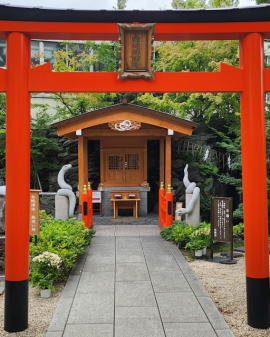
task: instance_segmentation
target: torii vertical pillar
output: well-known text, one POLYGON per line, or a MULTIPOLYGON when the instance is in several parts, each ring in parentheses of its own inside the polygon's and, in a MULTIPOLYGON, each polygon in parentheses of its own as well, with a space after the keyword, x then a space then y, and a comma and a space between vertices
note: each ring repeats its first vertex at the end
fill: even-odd
POLYGON ((9 332, 18 332, 26 329, 28 325, 28 286, 29 264, 29 220, 30 186, 30 98, 28 90, 28 75, 30 68, 30 40, 25 34, 17 32, 8 33, 7 42, 7 98, 6 137, 6 224, 5 231, 6 235, 5 252, 5 324, 4 329, 9 332))
POLYGON ((265 131, 264 82, 263 73, 264 69, 263 50, 263 36, 258 33, 249 33, 241 41, 241 67, 244 72, 244 89, 241 95, 241 123, 242 157, 243 195, 244 209, 245 241, 247 297, 248 324, 255 328, 268 328, 270 324, 269 299, 269 263, 268 240, 268 211, 267 188, 266 155, 266 138, 265 131))

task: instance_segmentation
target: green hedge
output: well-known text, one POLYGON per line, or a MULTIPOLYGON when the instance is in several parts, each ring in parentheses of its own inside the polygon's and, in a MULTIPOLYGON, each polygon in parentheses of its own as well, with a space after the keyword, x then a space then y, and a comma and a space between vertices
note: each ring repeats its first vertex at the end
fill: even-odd
POLYGON ((166 240, 175 242, 179 247, 186 248, 195 249, 194 247, 201 246, 201 248, 210 246, 212 241, 210 235, 210 224, 203 222, 197 226, 193 227, 184 222, 175 222, 173 225, 164 229, 159 234, 166 240))
MULTIPOLYGON (((43 211, 41 211, 41 229, 36 243, 32 238, 30 245, 30 252, 31 260, 44 252, 49 252, 57 254, 62 259, 61 271, 58 279, 65 279, 71 269, 75 264, 78 257, 84 252, 85 248, 90 242, 95 233, 95 231, 91 229, 86 229, 83 224, 83 222, 77 221, 74 217, 65 221, 61 220, 57 220, 47 214, 43 211)), ((31 266, 33 269, 35 264, 31 262, 31 266)))
MULTIPOLYGON (((190 250, 199 249, 206 247, 211 247, 213 244, 216 245, 220 243, 213 243, 211 237, 210 229, 211 225, 205 222, 201 222, 197 227, 193 227, 184 222, 176 222, 171 226, 163 229, 160 233, 161 237, 166 240, 175 242, 180 248, 189 248, 190 250)), ((244 237, 244 226, 242 223, 233 227, 233 234, 234 238, 242 240, 244 237)))

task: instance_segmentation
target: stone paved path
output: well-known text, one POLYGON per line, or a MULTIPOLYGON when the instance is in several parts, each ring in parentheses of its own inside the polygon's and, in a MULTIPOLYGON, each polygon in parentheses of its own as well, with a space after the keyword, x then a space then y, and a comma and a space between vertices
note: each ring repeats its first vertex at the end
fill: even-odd
POLYGON ((135 217, 131 216, 126 216, 118 217, 115 219, 112 218, 112 216, 94 216, 94 224, 97 225, 110 225, 108 226, 115 225, 154 225, 158 226, 158 217, 154 214, 150 214, 146 217, 144 217, 140 216, 140 217, 136 219, 135 217))
POLYGON ((234 337, 224 320, 178 249, 172 244, 161 239, 159 235, 159 230, 157 226, 129 225, 119 225, 103 226, 95 226, 97 233, 85 255, 71 274, 57 307, 47 333, 46 337, 234 337))

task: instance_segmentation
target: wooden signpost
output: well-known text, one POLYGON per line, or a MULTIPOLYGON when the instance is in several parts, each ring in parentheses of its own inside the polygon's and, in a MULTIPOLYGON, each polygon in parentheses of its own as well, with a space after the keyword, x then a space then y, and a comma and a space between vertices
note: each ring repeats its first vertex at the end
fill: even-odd
POLYGON ((144 78, 153 79, 154 75, 152 67, 152 58, 153 52, 152 47, 154 36, 153 38, 155 24, 149 23, 151 24, 118 24, 120 44, 121 44, 120 57, 120 65, 118 73, 119 78, 144 78))
MULTIPOLYGON (((233 231, 232 202, 232 198, 224 197, 213 197, 211 203, 211 237, 213 241, 223 242, 226 243, 230 243, 230 254, 229 258, 219 262, 221 263, 232 264, 237 262, 233 258, 233 231)), ((212 250, 212 258, 213 256, 213 248, 212 250)))
POLYGON ((39 205, 39 193, 42 191, 40 190, 30 190, 30 235, 39 235, 40 229, 40 224, 39 205))

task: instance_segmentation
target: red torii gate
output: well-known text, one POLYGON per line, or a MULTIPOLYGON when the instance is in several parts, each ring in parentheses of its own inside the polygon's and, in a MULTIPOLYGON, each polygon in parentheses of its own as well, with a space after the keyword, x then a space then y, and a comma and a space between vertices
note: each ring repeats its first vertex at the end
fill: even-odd
POLYGON ((259 328, 266 328, 270 326, 269 298, 269 267, 266 156, 265 121, 264 93, 270 90, 270 69, 264 69, 263 56, 263 43, 265 38, 270 38, 270 6, 237 9, 177 11, 93 11, 51 10, 0 6, 0 38, 7 39, 7 69, 0 69, 0 91, 7 93, 6 180, 6 264, 5 331, 14 332, 26 329, 28 325, 29 222, 30 158, 30 92, 221 92, 241 92, 242 171, 243 183, 246 265, 248 320, 249 325, 259 328), (232 39, 240 41, 240 69, 222 63, 219 72, 207 73, 155 73, 154 80, 132 79, 117 79, 117 73, 64 73, 52 72, 49 63, 32 69, 30 63, 30 39, 101 40, 118 40, 118 22, 156 22, 155 33, 155 40, 219 40, 232 39))

